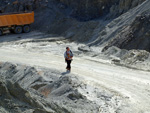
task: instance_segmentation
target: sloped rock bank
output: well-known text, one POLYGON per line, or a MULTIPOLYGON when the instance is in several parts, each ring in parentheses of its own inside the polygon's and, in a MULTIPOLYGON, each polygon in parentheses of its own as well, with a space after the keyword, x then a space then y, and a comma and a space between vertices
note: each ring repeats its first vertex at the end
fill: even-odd
POLYGON ((35 69, 35 68, 22 65, 7 63, 2 63, 1 61, 0 66, 0 102, 1 100, 0 107, 0 111, 4 113, 92 113, 97 113, 100 111, 104 111, 109 112, 109 110, 117 111, 117 110, 121 105, 121 98, 117 96, 116 96, 110 92, 99 89, 96 89, 87 85, 80 81, 77 77, 73 76, 63 75, 61 77, 61 73, 55 70, 46 69, 40 68, 35 69), (91 97, 93 94, 96 95, 95 100, 89 100, 90 96, 88 96, 90 93, 91 97))
POLYGON ((113 39, 109 44, 109 46, 116 46, 122 49, 128 49, 126 50, 136 49, 145 50, 150 52, 150 37, 149 39, 150 35, 150 13, 148 12, 137 16, 135 20, 133 21, 131 25, 128 26, 119 33, 116 38, 113 39))

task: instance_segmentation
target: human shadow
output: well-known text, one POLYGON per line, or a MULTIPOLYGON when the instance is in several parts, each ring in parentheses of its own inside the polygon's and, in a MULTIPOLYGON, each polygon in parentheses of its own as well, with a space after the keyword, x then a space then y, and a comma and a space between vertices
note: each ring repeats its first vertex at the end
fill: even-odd
POLYGON ((66 72, 61 73, 61 75, 65 75, 70 73, 70 71, 66 71, 66 72))

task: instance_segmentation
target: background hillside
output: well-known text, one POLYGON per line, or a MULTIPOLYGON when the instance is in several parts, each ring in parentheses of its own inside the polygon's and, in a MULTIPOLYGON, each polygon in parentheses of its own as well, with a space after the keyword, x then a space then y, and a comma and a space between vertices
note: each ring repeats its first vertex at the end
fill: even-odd
MULTIPOLYGON (((105 0, 48 0, 0 0, 0 12, 3 13, 19 12, 30 11, 35 11, 35 22, 32 26, 33 30, 34 30, 46 33, 56 37, 65 37, 65 38, 75 42, 84 44, 89 48, 95 46, 100 48, 97 52, 102 52, 106 55, 110 56, 119 57, 119 59, 123 60, 128 57, 137 61, 140 61, 136 57, 140 55, 140 58, 145 59, 142 62, 150 58, 149 54, 143 58, 143 54, 147 54, 147 52, 150 52, 150 29, 149 31, 150 25, 150 12, 150 1, 148 0, 111 0, 113 1, 105 0), (129 54, 134 53, 133 50, 137 50, 136 53, 132 56, 129 54), (128 52, 125 52, 121 49, 132 50, 128 52), (113 46, 119 48, 114 50, 113 46)), ((80 50, 84 50, 81 47, 80 50)), ((132 61, 127 61, 130 63, 132 61)), ((136 64, 131 64, 134 65, 136 64)))
POLYGON ((149 42, 150 42, 148 38, 149 34, 149 6, 150 2, 143 0, 111 0, 113 1, 105 0, 48 0, 17 0, 19 1, 11 0, 0 0, 0 13, 16 12, 29 11, 35 10, 35 22, 33 25, 33 30, 37 30, 48 33, 63 36, 71 39, 78 42, 85 43, 91 43, 88 45, 107 45, 106 49, 111 46, 116 46, 122 49, 142 49, 150 51, 149 42))

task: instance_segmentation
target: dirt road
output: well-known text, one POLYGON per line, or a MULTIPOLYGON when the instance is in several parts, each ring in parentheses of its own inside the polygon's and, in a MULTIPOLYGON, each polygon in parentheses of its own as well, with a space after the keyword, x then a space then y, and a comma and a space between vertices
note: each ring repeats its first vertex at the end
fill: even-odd
MULTIPOLYGON (((129 107, 130 109, 126 111, 128 112, 141 113, 149 113, 150 111, 150 99, 149 101, 150 95, 150 72, 147 72, 129 69, 123 67, 115 66, 110 64, 106 64, 78 57, 74 57, 74 60, 72 64, 72 73, 77 75, 83 77, 85 82, 89 84, 101 87, 104 87, 111 91, 115 92, 124 97, 128 99, 129 99, 129 107)), ((63 55, 55 55, 51 53, 45 54, 40 54, 37 52, 30 52, 24 49, 13 48, 7 47, 1 47, 0 50, 0 60, 2 61, 6 61, 18 63, 22 63, 28 65, 35 66, 39 66, 57 69, 62 72, 63 76, 65 73, 65 66, 66 65, 64 61, 63 55)))

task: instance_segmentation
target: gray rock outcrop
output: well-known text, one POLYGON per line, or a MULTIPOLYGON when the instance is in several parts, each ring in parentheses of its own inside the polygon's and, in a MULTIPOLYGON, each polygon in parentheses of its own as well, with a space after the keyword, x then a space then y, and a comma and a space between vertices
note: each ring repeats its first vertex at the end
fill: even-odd
POLYGON ((123 29, 109 44, 109 47, 114 46, 118 47, 122 49, 133 50, 131 49, 145 50, 150 52, 150 37, 149 39, 150 35, 150 13, 148 12, 146 12, 142 14, 137 16, 133 22, 132 23, 132 24, 123 29))
POLYGON ((77 113, 90 112, 97 113, 99 108, 98 105, 93 102, 89 100, 76 89, 82 84, 78 81, 78 79, 74 77, 64 76, 60 77, 59 72, 52 71, 45 69, 41 69, 46 71, 37 71, 35 68, 22 65, 16 65, 8 63, 1 63, 0 66, 0 102, 1 100, 0 107, 1 105, 0 110, 1 111, 8 113, 21 113, 19 112, 27 113, 25 112, 32 113, 41 113, 39 112, 48 113, 74 113, 79 112, 77 113))

